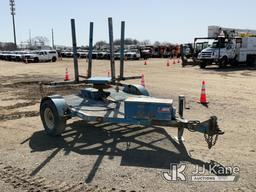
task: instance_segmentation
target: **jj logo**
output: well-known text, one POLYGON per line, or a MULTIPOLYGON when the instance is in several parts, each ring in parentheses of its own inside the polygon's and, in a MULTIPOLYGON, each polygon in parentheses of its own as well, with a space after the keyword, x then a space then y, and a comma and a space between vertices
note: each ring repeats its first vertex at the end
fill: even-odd
POLYGON ((163 172, 163 174, 162 175, 165 180, 170 181, 186 181, 186 174, 185 176, 184 172, 186 168, 186 164, 185 163, 182 163, 178 164, 170 164, 170 171, 168 172, 163 172))

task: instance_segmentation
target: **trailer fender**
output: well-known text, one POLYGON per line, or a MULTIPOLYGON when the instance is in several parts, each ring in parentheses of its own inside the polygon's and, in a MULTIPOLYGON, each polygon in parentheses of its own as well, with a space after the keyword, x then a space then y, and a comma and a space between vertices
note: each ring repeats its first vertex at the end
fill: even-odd
POLYGON ((136 95, 140 95, 149 96, 149 93, 144 86, 135 84, 131 84, 129 85, 125 85, 123 90, 124 92, 136 95))
POLYGON ((69 116, 69 111, 70 111, 68 106, 65 100, 62 96, 58 95, 52 95, 54 96, 49 96, 42 98, 40 106, 40 110, 42 106, 42 105, 45 101, 50 100, 55 107, 56 107, 59 117, 64 117, 62 118, 69 116))

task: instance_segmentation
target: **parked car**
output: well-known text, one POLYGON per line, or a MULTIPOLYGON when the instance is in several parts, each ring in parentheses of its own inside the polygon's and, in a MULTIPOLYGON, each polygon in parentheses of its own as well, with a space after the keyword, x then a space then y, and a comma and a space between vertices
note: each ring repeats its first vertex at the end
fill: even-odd
POLYGON ((25 61, 29 61, 27 62, 31 61, 34 62, 38 63, 36 62, 49 61, 56 62, 58 58, 58 54, 57 51, 53 50, 42 50, 40 51, 36 51, 29 53, 27 53, 22 56, 22 60, 25 61))
POLYGON ((98 59, 106 59, 107 57, 107 52, 105 51, 101 51, 99 52, 98 53, 98 59))
POLYGON ((129 60, 129 59, 132 60, 139 60, 141 56, 140 53, 141 52, 137 49, 133 49, 131 50, 127 50, 129 51, 125 52, 125 58, 129 60))

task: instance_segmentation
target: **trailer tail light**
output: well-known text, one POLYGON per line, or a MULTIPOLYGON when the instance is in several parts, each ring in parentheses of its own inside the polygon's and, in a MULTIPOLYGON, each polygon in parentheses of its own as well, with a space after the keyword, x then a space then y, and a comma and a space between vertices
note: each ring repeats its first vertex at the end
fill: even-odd
POLYGON ((159 108, 158 111, 158 112, 163 113, 169 113, 170 112, 170 108, 168 107, 161 107, 163 108, 159 108))

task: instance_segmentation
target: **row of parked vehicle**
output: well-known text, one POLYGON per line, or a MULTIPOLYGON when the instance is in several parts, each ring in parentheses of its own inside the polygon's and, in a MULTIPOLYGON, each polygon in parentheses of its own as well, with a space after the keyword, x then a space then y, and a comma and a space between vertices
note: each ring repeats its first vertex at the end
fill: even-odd
MULTIPOLYGON (((125 50, 125 52, 124 54, 126 59, 131 60, 139 60, 141 58, 141 54, 139 50, 137 49, 132 49, 130 50, 125 50)), ((110 52, 107 50, 94 50, 92 53, 92 58, 95 59, 110 59, 110 52)), ((88 56, 88 51, 86 50, 82 50, 84 51, 78 51, 77 54, 79 58, 87 58, 88 56)), ((62 51, 61 54, 62 57, 66 57, 69 58, 73 57, 73 52, 71 51, 62 51)), ((118 51, 117 50, 114 54, 114 58, 116 59, 120 59, 120 52, 118 51)))
MULTIPOLYGON (((62 57, 73 58, 73 53, 69 48, 64 50, 50 50, 18 51, 6 51, 0 52, 0 59, 10 61, 36 62, 41 62, 50 61, 54 62, 57 61, 58 57, 62 57)), ((141 58, 145 59, 152 58, 163 58, 176 57, 180 55, 180 51, 178 46, 145 46, 143 47, 135 47, 137 48, 131 47, 127 48, 124 52, 124 56, 126 60, 138 60, 141 58)), ((107 48, 99 49, 98 50, 94 49, 92 53, 92 59, 110 59, 110 53, 107 48)), ((80 58, 88 58, 88 49, 78 49, 77 56, 80 58)), ((115 48, 114 57, 116 59, 120 59, 120 50, 115 48)))
POLYGON ((56 50, 38 50, 36 51, 6 51, 0 52, 0 59, 3 60, 9 61, 24 62, 36 62, 34 63, 42 62, 46 62, 50 61, 52 62, 56 62, 58 58, 58 54, 56 50))
MULTIPOLYGON (((138 60, 141 58, 145 59, 150 58, 163 58, 176 57, 180 55, 180 53, 179 46, 142 46, 144 47, 130 48, 125 50, 124 53, 125 59, 130 60, 138 60)), ((100 49, 98 50, 93 50, 92 54, 92 58, 95 59, 108 59, 110 58, 110 54, 108 49, 100 49)), ((70 50, 64 50, 59 53, 63 57, 73 57, 73 52, 70 50)), ((78 57, 83 58, 87 58, 88 56, 88 50, 84 49, 85 50, 78 50, 78 57)), ((116 49, 114 53, 114 58, 116 59, 120 59, 120 50, 116 49)))

